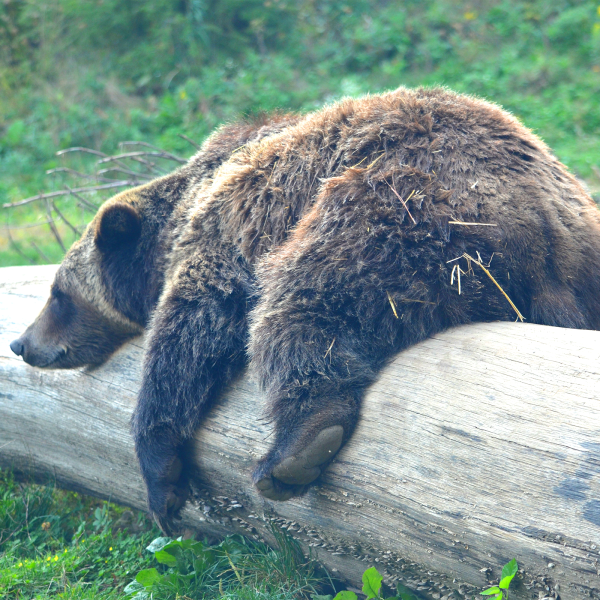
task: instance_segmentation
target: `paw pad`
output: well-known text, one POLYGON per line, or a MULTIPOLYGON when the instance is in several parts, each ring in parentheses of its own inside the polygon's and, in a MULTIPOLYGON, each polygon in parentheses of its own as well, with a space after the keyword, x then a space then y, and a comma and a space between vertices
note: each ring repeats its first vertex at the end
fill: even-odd
POLYGON ((320 466, 330 461, 335 455, 341 446, 343 437, 343 427, 338 425, 324 429, 303 449, 298 453, 283 460, 273 469, 273 476, 285 483, 295 485, 305 485, 315 480, 322 472, 320 466))
POLYGON ((344 431, 342 425, 335 425, 323 430, 301 450, 295 454, 284 459, 275 466, 270 474, 263 477, 256 482, 256 486, 262 495, 267 498, 273 500, 283 501, 301 493, 306 485, 317 479, 322 472, 324 466, 335 456, 342 444, 344 431))

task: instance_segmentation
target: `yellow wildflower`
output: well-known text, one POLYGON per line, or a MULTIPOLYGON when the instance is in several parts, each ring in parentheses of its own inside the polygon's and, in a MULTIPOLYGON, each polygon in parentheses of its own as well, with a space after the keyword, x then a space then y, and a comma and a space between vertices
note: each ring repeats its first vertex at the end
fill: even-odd
POLYGON ((472 20, 476 19, 477 15, 477 13, 473 11, 468 11, 464 13, 464 19, 467 20, 472 20))
POLYGON ((23 564, 21 561, 18 566, 21 567, 23 566, 23 564))
POLYGON ((55 555, 54 560, 55 562, 58 561, 58 557, 59 556, 55 555))
POLYGON ((109 547, 109 551, 112 551, 114 549, 111 547, 109 547))

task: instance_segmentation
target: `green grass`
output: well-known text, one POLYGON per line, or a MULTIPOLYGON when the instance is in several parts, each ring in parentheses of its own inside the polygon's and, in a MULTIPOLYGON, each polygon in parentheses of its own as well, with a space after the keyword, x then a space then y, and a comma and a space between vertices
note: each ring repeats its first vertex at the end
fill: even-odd
MULTIPOLYGON (((595 194, 600 194, 600 20, 598 0, 460 0, 402 0, 330 0, 323 2, 280 0, 146 0, 90 2, 71 0, 8 0, 0 4, 0 150, 0 202, 13 201, 61 186, 60 177, 43 175, 46 170, 72 164, 73 157, 56 158, 55 151, 79 144, 114 154, 123 140, 142 140, 188 157, 194 149, 178 135, 182 133, 199 142, 220 123, 244 114, 277 108, 310 111, 343 95, 356 95, 407 85, 443 85, 495 101, 518 116, 553 148, 558 157, 578 176, 586 180, 595 194)), ((0 231, 0 265, 61 260, 62 253, 46 223, 37 228, 15 231, 21 254, 13 249, 6 234, 0 231)), ((46 221, 46 208, 39 203, 3 214, 14 226, 46 221)), ((57 219, 62 232, 70 242, 69 229, 57 219)), ((81 217, 82 224, 92 216, 89 212, 81 217)))
POLYGON ((179 542, 160 537, 160 531, 144 515, 116 505, 57 489, 51 482, 46 486, 17 482, 10 472, 0 470, 0 597, 7 600, 40 599, 94 599, 103 600, 134 597, 138 600, 148 597, 165 600, 236 598, 242 600, 288 600, 308 598, 313 594, 335 592, 328 575, 312 560, 306 559, 295 542, 284 534, 274 529, 278 550, 274 550, 263 544, 232 536, 217 544, 190 540, 179 542))
POLYGON ((123 598, 122 590, 148 562, 146 547, 158 534, 156 527, 142 514, 111 504, 56 489, 53 485, 45 486, 18 483, 9 472, 0 472, 0 596, 7 599, 40 598, 123 598))

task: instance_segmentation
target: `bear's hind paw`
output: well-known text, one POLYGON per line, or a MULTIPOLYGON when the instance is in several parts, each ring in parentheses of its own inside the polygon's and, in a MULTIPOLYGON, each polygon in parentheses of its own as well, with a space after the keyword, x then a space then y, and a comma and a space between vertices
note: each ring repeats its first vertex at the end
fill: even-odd
POLYGON ((307 445, 297 452, 273 464, 268 458, 260 465, 255 473, 255 484, 261 495, 271 500, 284 501, 303 493, 307 485, 318 478, 327 464, 331 461, 342 445, 344 430, 340 424, 322 429, 307 445))

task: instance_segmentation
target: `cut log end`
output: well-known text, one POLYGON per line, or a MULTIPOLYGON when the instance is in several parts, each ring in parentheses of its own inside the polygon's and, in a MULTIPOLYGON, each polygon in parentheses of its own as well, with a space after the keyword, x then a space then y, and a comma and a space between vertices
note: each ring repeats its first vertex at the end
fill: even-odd
MULTIPOLYGON (((257 539, 269 539, 271 523, 287 531, 338 577, 359 586, 363 570, 374 563, 390 583, 400 579, 408 587, 419 587, 442 597, 454 589, 469 598, 490 582, 497 583, 502 565, 514 557, 525 570, 512 598, 560 597, 564 600, 600 597, 600 332, 571 330, 516 323, 493 323, 468 326, 443 333, 407 350, 385 368, 366 396, 358 429, 316 485, 305 496, 281 503, 265 500, 253 488, 250 475, 256 460, 267 450, 270 427, 258 418, 263 402, 256 384, 246 375, 231 385, 195 436, 193 452, 196 469, 194 500, 182 511, 182 524, 208 534, 242 533, 257 539)), ((55 267, 23 267, 0 269, 0 465, 53 475, 60 485, 145 510, 145 493, 129 433, 129 420, 139 385, 143 341, 137 338, 101 367, 92 371, 44 371, 29 367, 10 352, 9 343, 29 324, 44 303, 55 267)))

